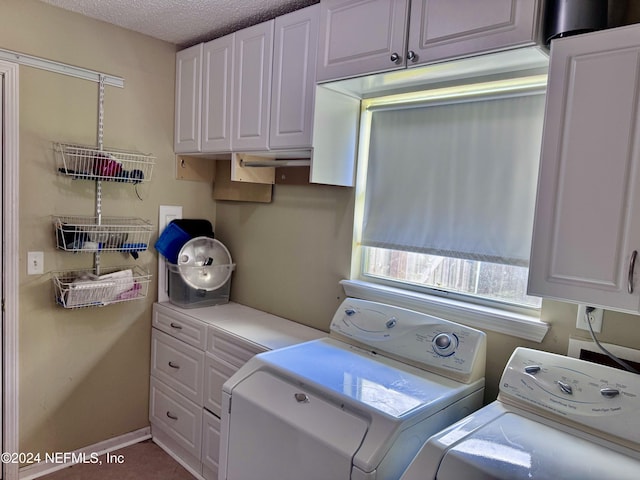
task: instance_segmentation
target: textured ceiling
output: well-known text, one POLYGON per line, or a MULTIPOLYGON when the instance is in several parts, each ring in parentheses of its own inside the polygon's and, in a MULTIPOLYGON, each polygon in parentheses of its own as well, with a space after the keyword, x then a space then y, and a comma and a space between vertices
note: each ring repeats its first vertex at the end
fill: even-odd
POLYGON ((41 0, 46 3, 135 31, 185 47, 204 41, 212 39, 318 2, 320 0, 41 0))

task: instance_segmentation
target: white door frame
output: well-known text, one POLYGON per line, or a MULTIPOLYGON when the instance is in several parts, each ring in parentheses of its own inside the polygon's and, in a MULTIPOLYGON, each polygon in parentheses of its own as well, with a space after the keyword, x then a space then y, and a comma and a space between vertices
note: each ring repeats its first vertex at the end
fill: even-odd
MULTIPOLYGON (((18 391, 19 381, 18 373, 19 273, 19 205, 19 111, 18 64, 0 60, 0 75, 5 80, 0 83, 2 90, 3 139, 2 146, 3 171, 2 175, 3 209, 2 213, 4 250, 2 255, 4 275, 2 283, 4 294, 2 366, 3 380, 2 390, 3 400, 2 420, 3 452, 18 453, 19 417, 18 391)), ((19 465, 15 463, 3 464, 3 480, 19 480, 19 465)))

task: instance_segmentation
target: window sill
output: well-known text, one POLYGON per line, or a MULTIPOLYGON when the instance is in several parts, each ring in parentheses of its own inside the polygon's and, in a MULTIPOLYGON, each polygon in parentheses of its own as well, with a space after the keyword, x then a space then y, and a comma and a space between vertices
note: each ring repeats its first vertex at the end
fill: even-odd
POLYGON ((347 296, 396 305, 405 308, 421 312, 483 330, 488 330, 540 343, 550 328, 548 324, 535 317, 497 309, 419 293, 357 280, 342 280, 340 282, 347 296))

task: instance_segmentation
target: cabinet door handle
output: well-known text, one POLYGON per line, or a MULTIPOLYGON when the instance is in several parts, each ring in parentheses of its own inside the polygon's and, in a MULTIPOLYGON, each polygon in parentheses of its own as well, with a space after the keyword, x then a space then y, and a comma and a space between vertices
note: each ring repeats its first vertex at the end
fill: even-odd
POLYGON ((180 367, 179 365, 174 363, 171 361, 169 361, 168 364, 171 368, 175 369, 179 369, 180 367))
POLYGON ((177 324, 173 322, 171 322, 170 326, 175 329, 180 330, 183 328, 180 324, 177 324))
POLYGON ((414 51, 409 50, 407 54, 407 60, 414 62, 418 61, 417 60, 417 56, 414 51))
POLYGON ((167 417, 173 420, 178 420, 178 416, 177 416, 173 414, 168 411, 167 410, 166 415, 167 417))
POLYGON ((398 55, 399 54, 395 52, 391 54, 390 58, 391 62, 396 63, 400 63, 400 56, 398 55))
POLYGON ((635 263, 637 255, 637 250, 634 250, 631 255, 629 263, 628 274, 628 294, 632 294, 634 290, 633 281, 634 271, 635 267, 635 263))

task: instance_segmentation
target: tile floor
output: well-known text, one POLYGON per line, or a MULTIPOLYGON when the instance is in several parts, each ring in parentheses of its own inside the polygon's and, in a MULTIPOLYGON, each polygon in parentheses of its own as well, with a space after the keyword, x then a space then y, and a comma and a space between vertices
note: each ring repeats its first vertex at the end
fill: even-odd
POLYGON ((103 464, 80 464, 69 467, 39 478, 38 480, 176 480, 194 480, 193 476, 151 440, 147 440, 110 453, 110 455, 122 455, 123 463, 107 463, 104 456, 99 457, 103 464))

